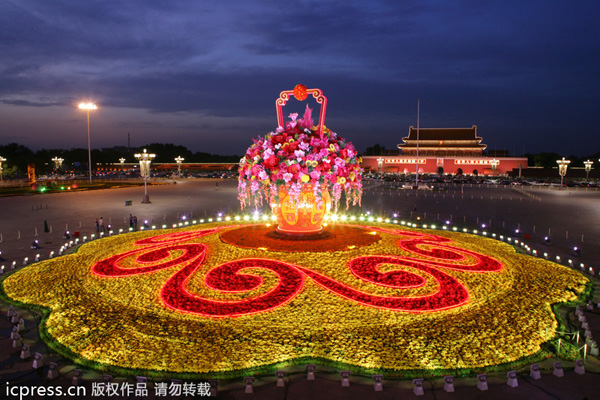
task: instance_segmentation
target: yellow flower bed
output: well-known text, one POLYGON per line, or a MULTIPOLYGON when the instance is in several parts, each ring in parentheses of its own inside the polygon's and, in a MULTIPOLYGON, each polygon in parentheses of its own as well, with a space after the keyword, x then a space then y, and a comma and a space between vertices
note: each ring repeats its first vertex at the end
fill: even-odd
MULTIPOLYGON (((373 225, 382 239, 372 245, 345 251, 321 252, 277 252, 266 249, 241 248, 221 242, 218 232, 185 238, 180 242, 202 250, 205 259, 185 283, 187 293, 210 302, 243 302, 272 293, 282 279, 278 270, 249 267, 244 273, 260 277, 258 285, 247 290, 218 290, 207 284, 217 267, 240 260, 268 259, 302 270, 303 282, 296 291, 271 308, 229 316, 208 315, 206 311, 183 312, 181 306, 169 305, 163 290, 167 281, 190 266, 184 247, 175 249, 154 260, 141 262, 132 256, 119 261, 123 276, 98 273, 93 267, 97 263, 119 254, 141 249, 140 240, 174 232, 189 232, 214 228, 229 230, 236 228, 210 224, 185 229, 130 233, 102 239, 84 245, 74 254, 33 264, 16 272, 3 281, 4 292, 14 300, 50 308, 51 312, 46 322, 47 332, 62 346, 90 361, 126 368, 179 372, 211 373, 253 368, 305 357, 325 359, 371 369, 393 370, 475 368, 509 362, 537 353, 541 344, 551 339, 557 326, 550 304, 574 300, 589 280, 579 273, 554 263, 516 253, 512 247, 502 242, 467 234, 401 228, 405 231, 451 239, 445 245, 492 257, 502 265, 502 270, 479 272, 441 267, 436 268, 466 289, 468 300, 445 309, 407 310, 368 306, 316 281, 313 274, 320 274, 335 283, 373 297, 415 297, 426 296, 439 290, 441 283, 420 267, 384 263, 379 266, 379 273, 406 271, 415 282, 423 280, 423 284, 400 288, 376 284, 349 272, 349 262, 360 257, 383 256, 429 262, 433 259, 397 245, 402 235, 384 230, 400 227, 381 224, 373 225), (147 272, 128 273, 137 269, 160 265, 173 260, 172 266, 147 272)), ((451 262, 459 266, 473 263, 474 255, 451 262)), ((421 249, 436 247, 422 243, 421 249)))

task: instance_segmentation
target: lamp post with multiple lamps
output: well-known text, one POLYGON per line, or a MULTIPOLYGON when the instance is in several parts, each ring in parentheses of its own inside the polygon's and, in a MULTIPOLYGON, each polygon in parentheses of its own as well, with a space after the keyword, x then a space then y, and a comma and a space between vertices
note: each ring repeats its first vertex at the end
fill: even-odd
POLYGON ((143 149, 143 153, 138 153, 134 155, 136 159, 138 159, 140 163, 140 173, 144 181, 144 195, 142 203, 150 203, 149 196, 147 190, 147 181, 150 176, 150 166, 152 159, 154 159, 156 155, 155 154, 147 153, 146 149, 143 149))
POLYGON ((559 174, 561 178, 560 188, 562 188, 563 184, 563 179, 566 174, 569 163, 570 165, 570 160, 566 160, 563 156, 562 160, 558 160, 556 161, 559 167, 559 174))
POLYGON ((63 159, 59 157, 55 157, 50 160, 54 162, 54 163, 57 173, 57 175, 61 167, 64 160, 65 159, 63 159))
POLYGON ((377 159, 378 165, 378 171, 381 175, 382 171, 383 164, 385 160, 383 157, 382 157, 381 157, 377 159))
POLYGON ((496 175, 496 171, 498 164, 499 166, 500 161, 496 159, 491 159, 490 162, 492 169, 492 175, 494 176, 496 175))
POLYGON ((2 163, 6 161, 6 159, 1 156, 0 157, 0 181, 3 181, 3 170, 2 163))
POLYGON ((183 160, 185 159, 180 156, 179 156, 175 158, 176 164, 177 162, 178 174, 178 178, 181 178, 181 165, 183 160))
POLYGON ((121 172, 125 171, 124 170, 124 164, 126 159, 124 158, 120 158, 119 160, 121 167, 121 172))
POLYGON ((90 110, 96 110, 98 107, 93 103, 90 102, 86 103, 79 103, 78 108, 82 110, 86 110, 87 114, 87 127, 88 149, 88 156, 89 176, 89 184, 92 185, 92 175, 91 152, 90 129, 90 121, 89 114, 90 110))
POLYGON ((593 163, 593 161, 589 160, 585 160, 584 163, 586 174, 586 181, 590 180, 589 179, 589 173, 592 167, 593 163))

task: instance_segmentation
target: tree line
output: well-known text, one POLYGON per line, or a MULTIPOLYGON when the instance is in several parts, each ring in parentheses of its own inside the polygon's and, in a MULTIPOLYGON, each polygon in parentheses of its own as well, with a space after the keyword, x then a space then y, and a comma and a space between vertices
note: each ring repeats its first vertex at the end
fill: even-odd
MULTIPOLYGON (((0 145, 0 156, 6 159, 2 164, 3 176, 8 178, 12 177, 23 176, 27 173, 28 164, 34 164, 38 174, 48 173, 54 170, 54 164, 51 158, 58 157, 64 159, 61 170, 88 171, 88 149, 83 148, 61 149, 43 149, 34 151, 23 145, 15 143, 5 145, 0 145)), ((140 153, 145 149, 150 153, 157 154, 153 162, 162 163, 175 163, 174 159, 180 156, 184 158, 184 162, 201 163, 233 162, 238 163, 241 155, 220 155, 202 152, 192 152, 184 146, 171 144, 152 143, 147 145, 133 148, 119 147, 100 149, 92 149, 91 154, 93 170, 98 164, 119 163, 119 158, 125 158, 126 163, 138 162, 133 154, 140 153)))

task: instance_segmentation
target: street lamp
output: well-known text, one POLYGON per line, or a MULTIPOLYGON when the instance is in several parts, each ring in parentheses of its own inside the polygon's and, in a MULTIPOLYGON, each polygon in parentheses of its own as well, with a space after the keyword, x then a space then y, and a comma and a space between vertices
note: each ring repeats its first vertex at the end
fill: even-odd
POLYGON ((559 174, 561 177, 561 182, 560 186, 562 189, 563 183, 563 179, 566 174, 569 163, 570 165, 570 160, 566 160, 564 156, 562 159, 563 160, 557 160, 557 163, 559 167, 559 174))
POLYGON ((181 164, 183 160, 185 159, 180 156, 179 156, 175 158, 176 164, 177 162, 178 172, 178 177, 181 178, 181 164))
POLYGON ((90 123, 89 114, 90 110, 96 110, 97 106, 93 103, 89 102, 90 103, 80 103, 78 108, 82 110, 86 110, 87 114, 87 124, 88 146, 88 154, 89 176, 89 184, 92 185, 92 174, 91 153, 90 130, 90 123))
POLYGON ((126 159, 125 158, 120 158, 119 160, 121 165, 121 169, 123 172, 124 168, 124 164, 126 159))
POLYGON ((383 164, 384 162, 384 158, 381 158, 381 157, 377 159, 378 165, 378 172, 381 173, 383 164))
POLYGON ((59 157, 55 157, 50 160, 53 161, 55 165, 55 168, 57 171, 58 174, 58 171, 61 167, 64 160, 65 159, 63 159, 59 157))
POLYGON ((0 157, 0 181, 3 181, 3 170, 2 163, 6 161, 6 159, 1 156, 0 157))
POLYGON ((154 159, 156 155, 155 154, 147 153, 146 149, 143 149, 143 153, 139 153, 134 155, 136 159, 138 159, 140 163, 140 173, 144 180, 144 195, 142 203, 150 203, 149 196, 147 192, 147 181, 150 175, 150 166, 152 159, 154 159))
POLYGON ((496 175, 496 171, 498 164, 499 166, 500 161, 496 159, 492 159, 491 161, 490 159, 490 163, 492 167, 493 172, 492 175, 494 176, 496 175))
POLYGON ((589 179, 589 173, 593 164, 593 161, 587 160, 588 161, 584 161, 584 163, 586 174, 586 181, 590 180, 589 179))

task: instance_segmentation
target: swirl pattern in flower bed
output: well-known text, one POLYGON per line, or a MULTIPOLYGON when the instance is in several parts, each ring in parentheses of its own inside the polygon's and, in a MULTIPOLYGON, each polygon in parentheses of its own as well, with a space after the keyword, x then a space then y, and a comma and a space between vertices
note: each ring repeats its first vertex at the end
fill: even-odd
MULTIPOLYGON (((355 277, 364 281, 394 289, 406 289, 425 285, 426 278, 413 272, 398 270, 383 273, 378 269, 384 265, 395 265, 420 271, 437 282, 437 291, 424 296, 383 296, 364 292, 304 266, 266 259, 242 259, 223 264, 206 272, 205 285, 216 291, 247 293, 261 286, 264 280, 259 276, 252 274, 253 270, 268 270, 276 274, 278 282, 274 288, 259 296, 236 301, 221 301, 196 295, 186 288, 187 281, 204 265, 206 250, 205 244, 180 242, 215 233, 215 229, 192 232, 184 237, 180 232, 136 241, 136 245, 145 247, 111 257, 97 263, 92 270, 97 276, 120 277, 151 272, 180 265, 186 265, 169 278, 161 290, 161 299, 166 306, 179 311, 193 313, 209 317, 237 316, 267 311, 287 303, 303 288, 305 277, 309 277, 326 290, 363 305, 398 311, 408 311, 413 312, 432 311, 459 306, 469 299, 468 291, 457 279, 442 270, 446 268, 477 272, 496 272, 502 269, 501 264, 493 258, 457 248, 447 244, 450 240, 439 236, 419 234, 407 231, 388 231, 395 235, 408 237, 399 241, 398 245, 412 253, 436 259, 425 261, 412 257, 378 256, 362 256, 351 259, 348 268, 355 277), (136 263, 153 265, 137 268, 120 268, 119 264, 123 259, 136 256, 136 263), (456 264, 456 260, 463 261, 467 259, 465 254, 476 260, 469 264, 456 264), (171 257, 172 253, 179 251, 184 252, 175 258, 171 257), (421 249, 424 244, 430 249, 421 249)), ((288 240, 288 245, 294 249, 297 240, 288 240)))
POLYGON ((282 362, 309 358, 356 365, 363 368, 408 369, 473 368, 513 361, 538 352, 542 343, 552 338, 557 324, 549 304, 573 299, 585 289, 586 277, 554 263, 517 254, 509 245, 480 237, 450 232, 403 230, 382 223, 368 229, 375 230, 380 240, 359 248, 325 252, 284 252, 255 248, 241 248, 222 242, 219 235, 240 228, 215 224, 196 229, 135 233, 110 237, 83 245, 77 253, 34 264, 15 272, 3 280, 4 293, 17 301, 48 307, 51 311, 44 325, 54 347, 106 366, 203 373, 209 376, 282 362))

